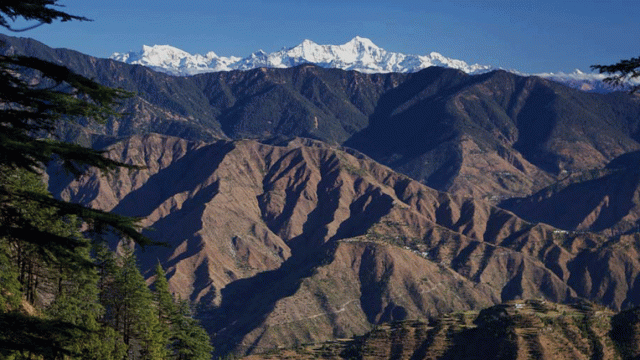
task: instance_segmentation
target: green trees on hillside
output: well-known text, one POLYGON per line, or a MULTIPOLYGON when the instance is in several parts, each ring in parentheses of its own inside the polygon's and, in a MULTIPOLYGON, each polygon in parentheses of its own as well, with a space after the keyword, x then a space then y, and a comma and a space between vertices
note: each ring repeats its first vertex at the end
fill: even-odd
POLYGON ((171 348, 176 359, 181 360, 205 360, 210 359, 210 353, 214 350, 210 343, 209 335, 206 332, 200 325, 198 321, 193 318, 191 310, 185 300, 178 301, 177 311, 172 315, 171 339, 171 348))
MULTIPOLYGON (((190 311, 179 312, 178 304, 170 293, 165 274, 160 265, 157 265, 153 292, 148 288, 136 265, 136 260, 133 252, 126 252, 119 260, 121 264, 116 266, 110 265, 106 267, 109 271, 102 272, 99 289, 101 302, 106 307, 103 322, 120 334, 122 343, 127 350, 130 359, 210 359, 212 349, 208 335, 192 317, 190 311), (191 339, 190 345, 186 349, 181 340, 185 323, 191 324, 196 330, 191 330, 190 335, 199 331, 205 335, 191 339), (184 351, 190 355, 183 357, 184 351)), ((103 248, 98 258, 114 264, 117 260, 103 248)))
MULTIPOLYGON (((34 241, 25 241, 18 237, 1 237, 0 270, 0 357, 11 359, 29 358, 33 356, 45 358, 98 359, 209 359, 211 350, 208 337, 188 311, 182 311, 169 292, 168 284, 161 267, 157 269, 155 292, 151 291, 137 268, 135 256, 129 251, 119 258, 104 245, 93 244, 93 258, 91 252, 92 244, 79 231, 78 222, 72 217, 59 217, 54 208, 43 207, 37 202, 4 198, 0 203, 11 205, 22 212, 20 218, 33 226, 58 235, 72 238, 76 241, 75 246, 68 248, 56 242, 44 242, 38 247, 34 241), (185 331, 191 337, 185 340, 185 331)), ((45 185, 39 177, 27 171, 0 172, 0 181, 8 187, 19 189, 27 188, 32 192, 46 194, 45 185)))
POLYGON ((180 299, 176 300, 170 293, 165 273, 160 264, 156 264, 155 273, 154 292, 157 305, 158 317, 160 324, 159 334, 165 334, 166 345, 169 353, 169 358, 180 360, 205 360, 211 358, 211 352, 213 351, 208 334, 193 317, 192 312, 187 302, 180 299))
MULTIPOLYGON (((163 295, 153 295, 137 268, 133 252, 118 259, 104 246, 92 244, 79 229, 95 234, 107 232, 129 239, 142 246, 155 244, 142 235, 136 219, 99 211, 53 198, 47 190, 42 177, 46 164, 52 161, 58 162, 68 171, 77 176, 90 167, 108 171, 131 166, 106 158, 102 152, 57 140, 52 135, 57 122, 83 119, 102 121, 116 114, 111 107, 129 94, 121 90, 108 88, 72 72, 65 67, 30 57, 0 55, 0 357, 8 359, 168 359, 181 358, 180 348, 174 346, 179 323, 198 324, 175 304, 170 306, 168 287, 162 289, 163 295)), ((62 12, 57 0, 11 1, 0 3, 0 26, 13 31, 20 31, 56 21, 89 20, 62 12), (14 21, 19 19, 34 21, 35 25, 20 29, 13 28, 14 21)), ((201 357, 190 356, 189 359, 211 358, 208 336, 199 347, 209 351, 201 357)))
MULTIPOLYGON (((44 236, 34 239, 24 239, 19 231, 6 231, 0 239, 0 266, 3 270, 3 280, 0 284, 0 297, 4 306, 0 310, 0 323, 9 322, 14 326, 0 326, 0 347, 5 354, 13 352, 54 356, 71 353, 74 341, 97 315, 98 308, 91 299, 91 261, 89 257, 89 242, 80 234, 77 222, 73 216, 62 217, 52 208, 24 198, 13 198, 3 194, 0 199, 3 226, 11 229, 30 228, 52 235, 56 240, 50 241, 44 236), (52 310, 51 316, 36 316, 45 308, 52 310), (88 302, 82 297, 89 286, 88 302), (68 238, 72 246, 57 240, 68 238), (26 305, 30 307, 24 311, 17 311, 26 305)), ((0 184, 11 191, 27 191, 49 197, 41 178, 27 171, 20 169, 0 172, 0 184)))

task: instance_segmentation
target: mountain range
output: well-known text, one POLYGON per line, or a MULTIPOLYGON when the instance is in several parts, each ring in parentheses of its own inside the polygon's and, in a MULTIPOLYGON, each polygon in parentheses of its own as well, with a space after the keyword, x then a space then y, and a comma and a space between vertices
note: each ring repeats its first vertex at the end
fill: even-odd
MULTIPOLYGON (((320 45, 308 39, 296 46, 269 53, 260 50, 246 57, 231 56, 227 57, 219 56, 212 51, 204 55, 190 53, 168 45, 143 46, 141 51, 111 54, 110 58, 122 62, 147 66, 155 70, 174 75, 185 76, 209 72, 240 70, 248 70, 262 67, 271 68, 286 68, 308 63, 315 64, 322 67, 356 71, 364 73, 411 73, 433 66, 457 69, 469 74, 480 74, 497 69, 491 65, 469 64, 464 61, 446 57, 434 51, 426 55, 411 55, 388 51, 377 46, 369 39, 356 36, 345 44, 339 45, 320 45)), ((586 73, 576 69, 573 73, 543 73, 535 75, 556 81, 585 91, 604 92, 613 91, 613 87, 603 82, 604 74, 586 73)), ((525 75, 514 70, 509 71, 525 75)))
MULTIPOLYGON (((613 312, 640 305, 640 243, 637 232, 640 186, 637 169, 640 146, 640 96, 623 92, 588 93, 542 78, 498 70, 472 75, 456 69, 432 67, 409 73, 365 73, 305 64, 283 68, 262 68, 176 76, 109 59, 99 59, 66 49, 52 49, 34 40, 1 36, 1 53, 34 56, 59 64, 108 86, 120 87, 134 94, 117 105, 123 116, 110 118, 105 124, 59 124, 55 136, 105 151, 111 158, 143 168, 106 174, 90 171, 80 179, 71 179, 51 164, 48 173, 49 190, 57 197, 123 214, 144 217, 149 236, 171 246, 146 249, 138 255, 145 274, 159 261, 165 266, 171 291, 198 306, 198 315, 211 335, 218 354, 264 354, 277 349, 348 339, 347 345, 362 350, 373 349, 390 359, 401 350, 410 358, 430 358, 440 351, 452 358, 466 358, 462 343, 497 344, 509 354, 574 354, 576 358, 613 358, 624 350, 604 341, 613 312), (610 310, 544 304, 548 302, 573 304, 588 300, 610 310), (489 339, 481 334, 507 324, 506 330, 489 339), (397 352, 383 353, 389 345, 397 352)), ((631 329, 623 344, 631 345, 639 332, 631 329)))
POLYGON ((268 144, 254 140, 224 141, 197 143, 160 135, 132 136, 105 149, 113 159, 144 166, 143 170, 106 175, 93 171, 63 187, 57 196, 101 209, 144 218, 143 225, 150 228, 148 235, 171 246, 146 249, 139 257, 144 271, 148 273, 159 260, 166 268, 172 292, 199 304, 204 327, 214 336, 214 347, 222 354, 230 351, 240 354, 260 353, 276 347, 288 347, 356 336, 372 330, 374 324, 411 319, 429 319, 455 311, 479 309, 512 300, 540 298, 559 303, 587 299, 618 310, 637 304, 640 287, 640 247, 635 234, 612 238, 594 233, 561 231, 548 225, 526 222, 510 212, 480 200, 439 192, 388 168, 355 151, 304 138, 268 144))
POLYGON ((300 44, 291 48, 285 48, 277 52, 267 53, 261 50, 245 58, 235 57, 221 57, 210 51, 206 55, 192 54, 168 45, 143 46, 141 52, 115 53, 109 58, 131 64, 136 64, 148 66, 156 70, 176 75, 190 75, 207 72, 238 70, 248 70, 261 67, 274 68, 286 68, 308 63, 312 63, 322 67, 346 70, 353 70, 365 73, 386 73, 393 72, 402 73, 415 72, 430 66, 438 66, 459 69, 469 73, 481 73, 491 70, 490 66, 476 64, 470 65, 463 61, 447 58, 435 51, 428 55, 408 55, 387 51, 377 46, 369 38, 355 37, 343 45, 320 45, 310 40, 305 40, 300 44))
POLYGON ((257 139, 305 137, 351 147, 392 168, 436 189, 498 202, 508 198, 528 196, 566 175, 604 166, 615 157, 640 148, 640 101, 637 96, 621 92, 603 94, 585 93, 539 77, 526 77, 500 70, 477 75, 469 75, 460 70, 432 67, 413 73, 364 74, 359 72, 324 68, 311 64, 281 69, 264 68, 207 73, 184 77, 155 72, 147 67, 92 57, 64 49, 52 49, 33 40, 4 37, 5 52, 27 54, 69 66, 72 70, 110 86, 123 88, 137 94, 119 105, 124 117, 110 119, 106 124, 76 127, 60 126, 58 135, 66 140, 101 145, 118 138, 139 134, 157 133, 197 141, 251 138, 257 139))

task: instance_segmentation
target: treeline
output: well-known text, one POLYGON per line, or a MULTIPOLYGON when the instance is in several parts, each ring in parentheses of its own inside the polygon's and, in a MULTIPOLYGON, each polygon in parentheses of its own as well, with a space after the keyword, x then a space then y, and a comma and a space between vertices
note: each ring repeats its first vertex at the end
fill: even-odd
MULTIPOLYGON (((149 288, 138 269, 134 252, 128 251, 118 257, 102 243, 86 239, 80 231, 80 223, 72 216, 61 216, 55 207, 49 208, 38 202, 0 194, 0 220, 3 224, 0 236, 0 358, 9 359, 210 359, 212 349, 208 335, 194 318, 188 302, 172 297, 162 266, 157 265, 153 289, 149 288), (16 224, 8 229, 7 224, 16 224), (29 234, 22 233, 29 228, 29 234)), ((0 173, 0 184, 12 193, 24 191, 50 197, 41 178, 31 172, 3 169, 0 173)))

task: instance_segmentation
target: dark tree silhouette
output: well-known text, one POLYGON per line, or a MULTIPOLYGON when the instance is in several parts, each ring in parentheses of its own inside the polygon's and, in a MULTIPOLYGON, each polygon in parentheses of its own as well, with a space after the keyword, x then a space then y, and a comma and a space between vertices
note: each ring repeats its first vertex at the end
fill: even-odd
MULTIPOLYGON (((640 77, 640 57, 636 57, 634 58, 622 60, 615 64, 609 65, 592 65, 591 68, 598 71, 602 74, 611 74, 604 81, 617 86, 624 85, 626 81, 640 77)), ((640 90, 640 84, 632 87, 631 93, 640 90)))

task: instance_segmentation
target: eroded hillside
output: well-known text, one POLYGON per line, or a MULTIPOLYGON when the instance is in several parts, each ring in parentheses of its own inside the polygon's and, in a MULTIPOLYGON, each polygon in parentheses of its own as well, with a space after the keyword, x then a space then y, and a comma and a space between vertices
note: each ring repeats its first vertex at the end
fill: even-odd
POLYGON ((624 154, 614 159, 604 168, 574 174, 526 198, 511 199, 504 202, 499 205, 533 221, 544 222, 563 229, 572 230, 601 232, 608 235, 613 235, 637 232, 640 221, 640 171, 638 166, 640 162, 640 152, 636 151, 624 154))
POLYGON ((145 268, 150 269, 158 260, 165 265, 172 291, 207 308, 201 314, 219 352, 255 353, 271 348, 362 335, 378 324, 395 320, 432 318, 449 312, 478 309, 514 299, 541 298, 560 303, 583 297, 614 309, 637 304, 640 239, 635 235, 606 238, 596 234, 563 232, 546 225, 527 223, 509 212, 482 201, 439 192, 375 162, 360 153, 309 140, 267 144, 252 140, 196 143, 155 134, 121 141, 110 148, 110 156, 147 169, 123 172, 107 176, 92 173, 60 190, 61 196, 125 214, 145 217, 143 224, 153 229, 147 233, 155 240, 167 242, 170 248, 151 248, 139 254, 145 268))

